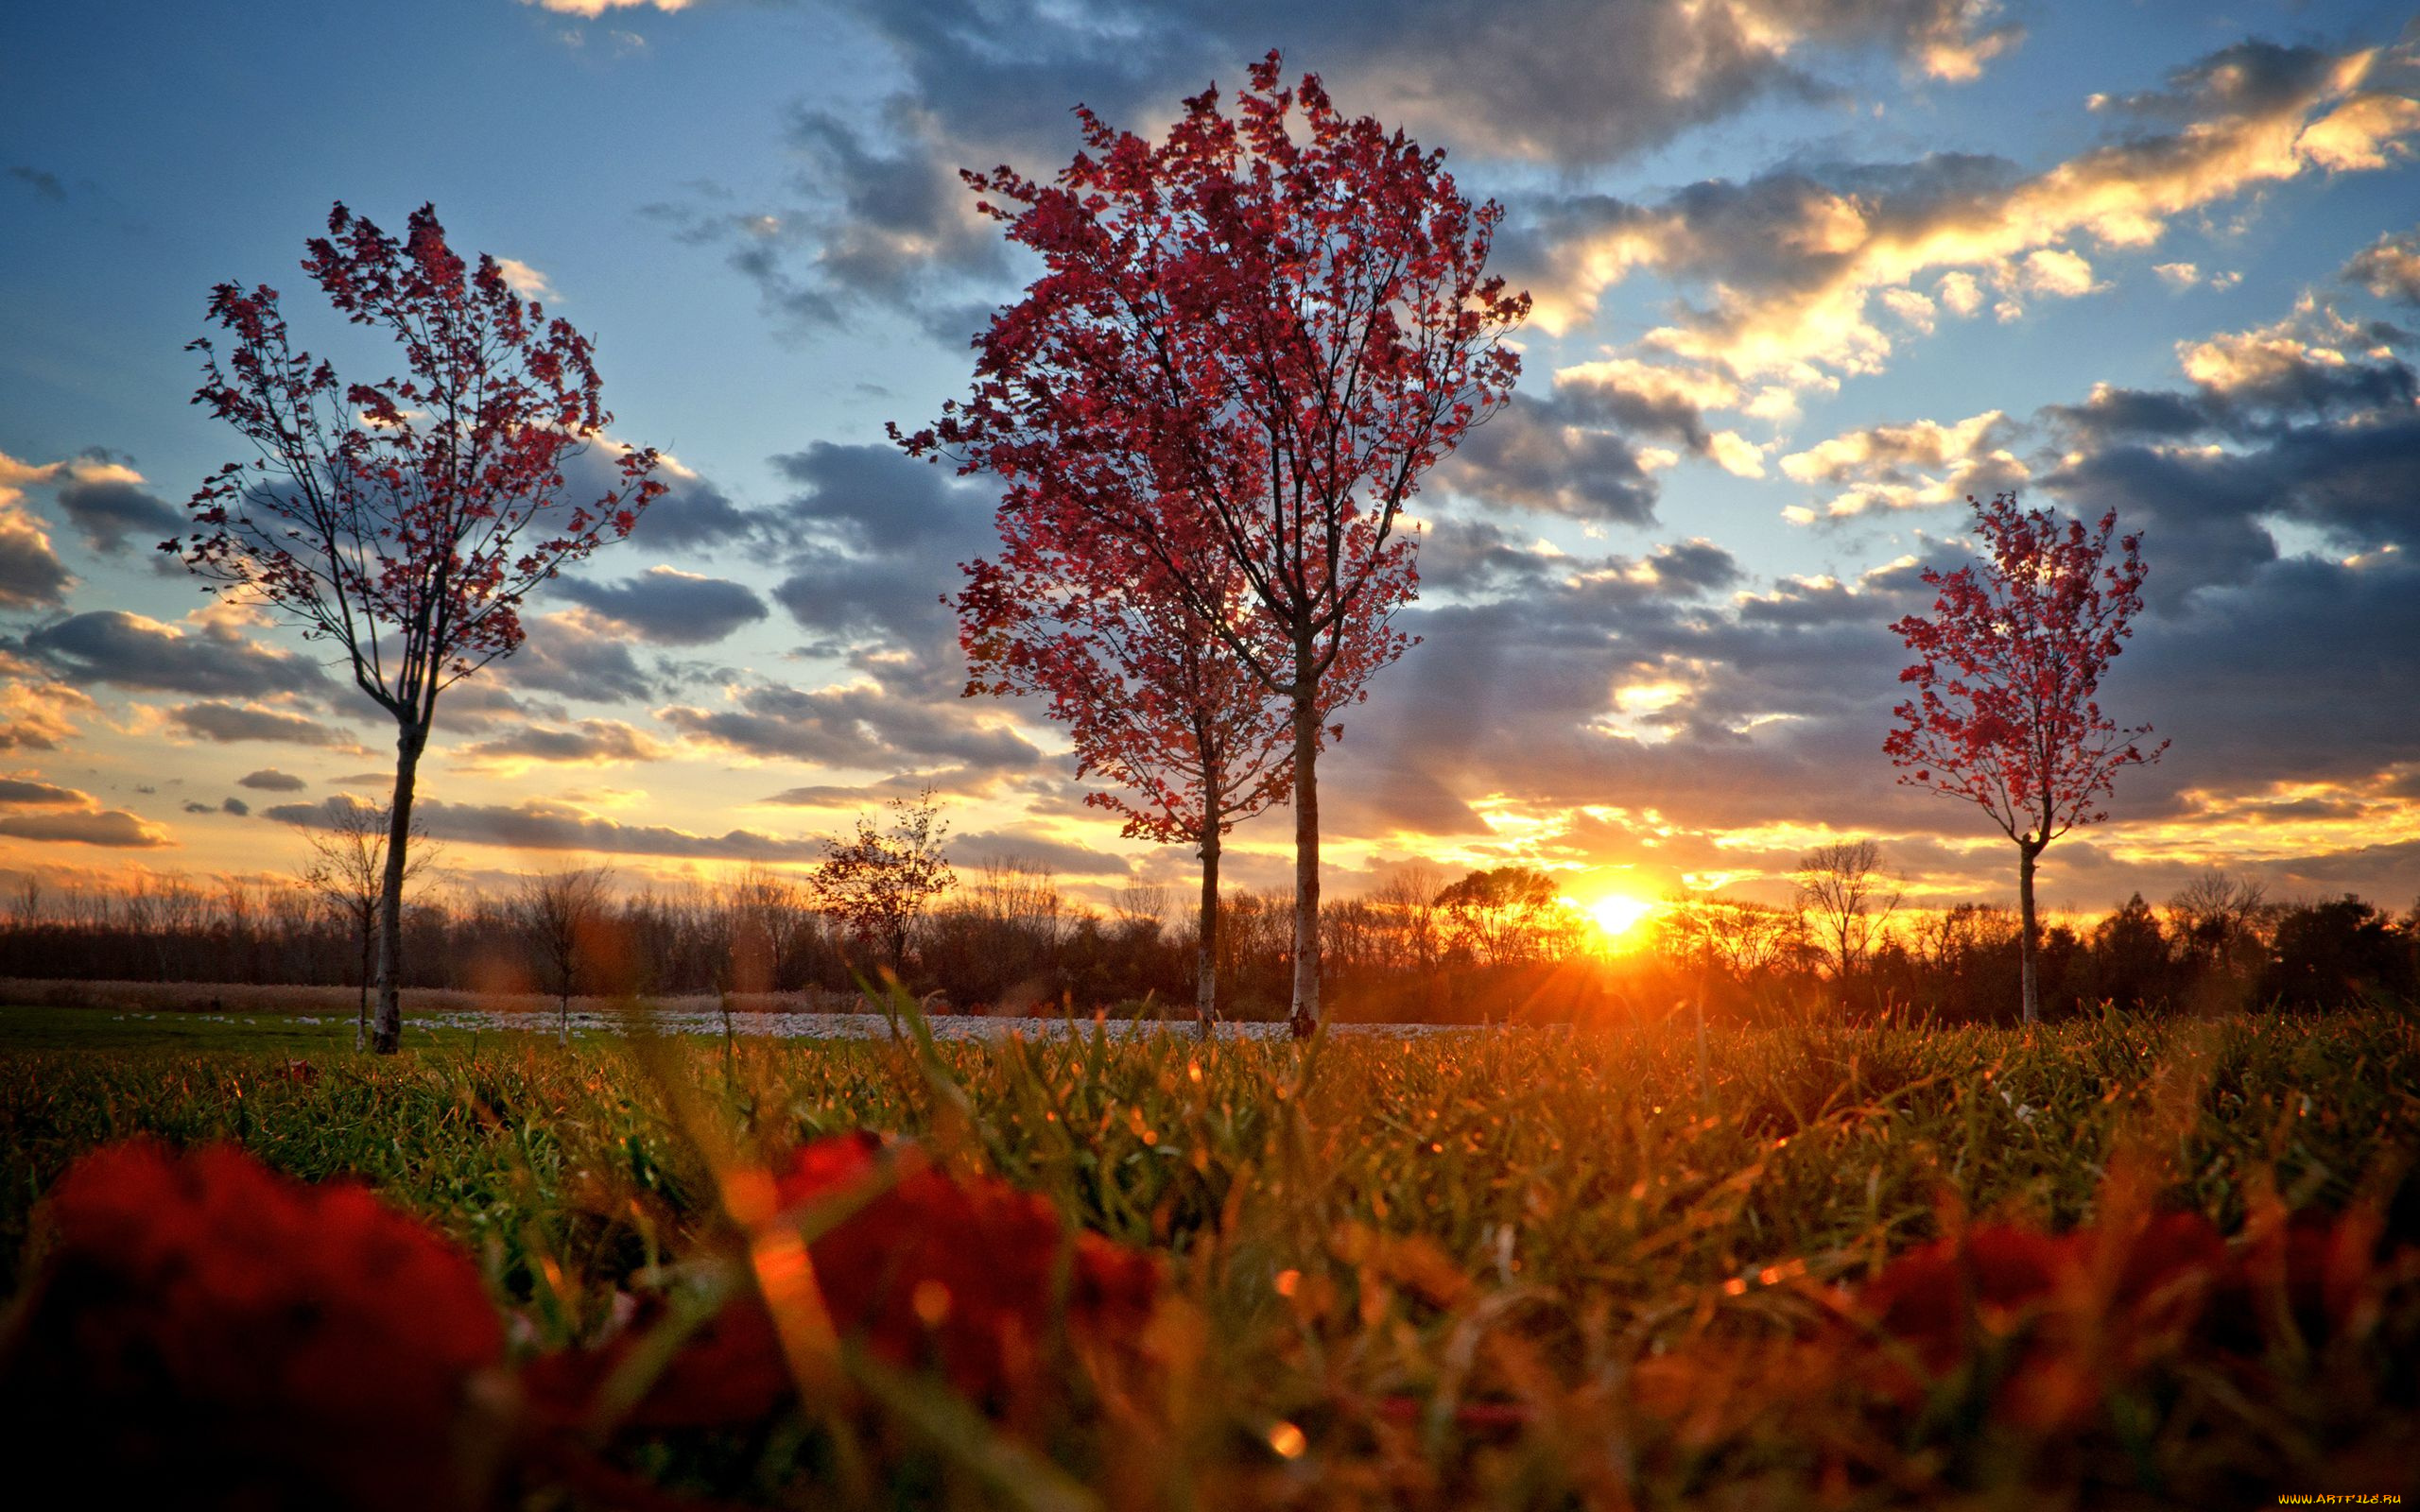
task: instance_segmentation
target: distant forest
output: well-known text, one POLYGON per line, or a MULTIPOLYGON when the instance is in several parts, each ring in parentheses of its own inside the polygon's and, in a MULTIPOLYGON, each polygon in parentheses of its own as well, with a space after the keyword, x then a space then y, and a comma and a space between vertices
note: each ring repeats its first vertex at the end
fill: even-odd
MULTIPOLYGON (((2018 1009, 2018 921, 2013 909, 1980 903, 1915 910, 1858 878, 1810 868, 1791 906, 1697 896, 1670 900, 1614 949, 1542 872, 1511 867, 1460 878, 1412 867, 1367 896, 1322 903, 1323 946, 1340 1019, 1421 1022, 1564 1022, 1668 1013, 1703 1000, 1711 1015, 1741 1020, 1824 1010, 1858 1019, 1897 1012, 1946 1022, 2014 1021, 2018 1009)), ((817 905, 809 885, 786 874, 753 868, 717 885, 564 888, 596 872, 539 874, 505 896, 427 888, 406 907, 408 986, 470 991, 626 996, 852 992, 888 962, 817 905)), ((2137 895, 2089 925, 2049 924, 2043 942, 2045 1013, 2055 1016, 2117 1005, 2193 1012, 2420 1002, 2420 903, 2399 917, 2356 897, 2280 903, 2249 884, 2212 872, 2156 906, 2137 895)), ((899 970, 904 985, 942 1012, 1189 1014, 1196 954, 1187 896, 1173 888, 1130 887, 1106 911, 1073 902, 1046 872, 994 864, 915 913, 899 970)), ((119 890, 48 891, 26 883, 0 906, 0 976, 13 979, 354 987, 365 973, 360 911, 309 886, 160 880, 119 890)), ((1225 893, 1218 953, 1225 1018, 1277 1019, 1288 1009, 1292 898, 1283 893, 1225 893)))

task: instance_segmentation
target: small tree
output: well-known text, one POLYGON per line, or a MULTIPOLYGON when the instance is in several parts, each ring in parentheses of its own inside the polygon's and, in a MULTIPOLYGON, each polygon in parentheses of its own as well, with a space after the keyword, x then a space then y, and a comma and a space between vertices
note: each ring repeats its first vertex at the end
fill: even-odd
POLYGON ((1214 88, 1189 100, 1165 143, 1151 144, 1079 109, 1086 147, 1050 184, 1008 170, 965 175, 1013 241, 1041 254, 1046 271, 979 338, 976 389, 933 429, 903 439, 912 454, 948 448, 967 472, 990 472, 1009 487, 998 515, 1002 538, 1069 541, 1098 536, 1156 558, 1184 603, 1291 715, 1296 839, 1293 1020, 1302 1034, 1320 1015, 1320 895, 1317 756, 1333 699, 1323 691, 1332 676, 1357 682, 1400 655, 1408 641, 1389 621, 1416 593, 1415 535, 1401 528, 1403 510, 1426 472, 1510 395, 1520 359, 1502 340, 1530 306, 1484 270, 1502 209, 1465 200, 1435 154, 1370 118, 1346 119, 1313 77, 1285 91, 1271 52, 1228 117, 1214 88), (1247 591, 1230 594, 1228 573, 1197 576, 1197 564, 1224 558, 1247 591))
MULTIPOLYGON (((1219 870, 1225 833, 1287 796, 1295 748, 1290 718, 1150 554, 1127 551, 1125 570, 1103 569, 1099 538, 1047 541, 1022 535, 1005 541, 1001 560, 971 563, 957 605, 972 675, 966 693, 1047 696, 1049 715, 1068 728, 1080 776, 1107 779, 1115 786, 1087 793, 1084 801, 1123 816, 1123 835, 1195 846, 1201 864, 1195 1010, 1201 1034, 1217 1017, 1219 870)), ((1188 565, 1188 575, 1204 583, 1229 576, 1231 595, 1243 586, 1223 559, 1188 565)))
POLYGON ((877 829, 871 817, 859 816, 853 839, 825 839, 823 857, 812 873, 808 884, 820 906, 840 922, 856 939, 880 951, 894 975, 902 970, 913 922, 930 899, 955 885, 956 878, 942 850, 949 825, 940 818, 932 791, 927 787, 915 799, 892 799, 889 804, 894 818, 888 832, 877 829))
MULTIPOLYGON (((356 1050, 365 1047, 369 1038, 369 1005, 376 925, 387 879, 385 860, 389 833, 389 816, 386 806, 349 799, 340 804, 331 801, 321 807, 318 823, 299 826, 311 852, 302 868, 302 883, 353 930, 358 950, 356 1050)), ((419 844, 404 866, 403 880, 406 891, 439 854, 415 822, 411 837, 419 844)))
POLYGON ((1804 855, 1797 866, 1797 904, 1810 919, 1810 928, 1831 958, 1843 1006, 1847 1005, 1857 968, 1881 937, 1903 895, 1893 888, 1885 895, 1887 881, 1881 871, 1881 850, 1872 839, 1828 843, 1804 855))
POLYGON ((302 266, 352 323, 386 330, 402 345, 410 377, 344 384, 332 366, 292 347, 274 288, 216 284, 208 312, 235 340, 224 362, 207 337, 190 345, 203 353, 205 381, 193 397, 254 445, 252 464, 227 463, 189 501, 196 534, 162 544, 219 591, 249 595, 342 652, 360 689, 396 720, 397 758, 381 909, 376 1049, 390 1054, 400 1045, 401 899, 417 770, 441 691, 522 644, 521 604, 532 590, 608 540, 626 536, 646 505, 663 491, 653 450, 623 452, 614 483, 594 495, 572 496, 563 468, 609 425, 589 340, 510 290, 496 261, 483 254, 474 271, 448 246, 432 206, 422 206, 400 241, 337 204, 302 266))
POLYGON ((568 1005, 577 988, 582 955, 601 924, 610 897, 612 871, 608 866, 573 868, 522 876, 509 906, 512 919, 539 960, 543 979, 559 996, 559 1031, 562 1043, 568 1046, 568 1005))
POLYGON ((2099 822, 2119 769, 2158 760, 2168 743, 2147 750, 2139 744, 2150 726, 2120 730, 2096 703, 2099 682, 2131 633, 2146 576, 2136 534, 2118 540, 2118 558, 2109 559, 2116 515, 2105 513, 2095 531, 2050 509, 2025 510, 2006 492, 1987 506, 1969 500, 1990 558, 1947 575, 1927 568, 1922 581, 1939 591, 1931 617, 1906 616, 1891 627, 1920 659, 1899 675, 1919 693, 1894 709, 1899 725, 1883 743, 1906 783, 1962 798, 1983 808, 2019 849, 2022 1015, 2028 1023, 2039 1020, 2038 930, 2034 887, 2037 858, 2051 841, 2078 824, 2099 822))

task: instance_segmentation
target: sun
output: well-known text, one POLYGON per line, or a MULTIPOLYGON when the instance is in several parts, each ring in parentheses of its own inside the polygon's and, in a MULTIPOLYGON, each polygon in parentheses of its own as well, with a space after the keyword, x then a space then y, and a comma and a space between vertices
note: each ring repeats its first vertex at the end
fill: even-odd
POLYGON ((1656 911, 1657 904, 1621 894, 1611 894, 1598 900, 1587 908, 1590 916, 1601 933, 1610 940, 1620 940, 1656 911))

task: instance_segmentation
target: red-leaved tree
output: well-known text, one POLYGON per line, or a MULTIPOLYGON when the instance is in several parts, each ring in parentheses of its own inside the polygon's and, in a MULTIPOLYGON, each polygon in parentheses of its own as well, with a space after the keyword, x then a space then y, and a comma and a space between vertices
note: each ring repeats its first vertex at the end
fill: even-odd
POLYGON ((646 505, 662 492, 654 450, 620 450, 614 477, 598 490, 574 494, 564 467, 609 425, 589 340, 512 291, 491 256, 472 267, 450 249, 432 205, 415 211, 401 240, 337 205, 301 266, 350 322, 387 332, 401 345, 409 376, 345 384, 331 365, 293 347, 273 287, 215 286, 208 314, 233 337, 226 354, 200 338, 205 380, 193 397, 253 444, 254 459, 224 466, 188 502, 196 532, 163 544, 220 592, 260 602, 342 652, 360 689, 396 720, 398 755, 382 879, 375 1049, 391 1054, 400 1044, 401 911, 416 774, 441 691, 522 644, 521 604, 533 589, 606 541, 626 536, 646 505))
POLYGON ((1931 617, 1906 616, 1891 627, 1921 660, 1899 674, 1918 694, 1893 710, 1899 724, 1883 744, 1906 783, 1962 798, 1982 807, 2018 847, 2023 1013, 2028 1023, 2039 1019, 2034 883, 2037 859, 2048 843, 2076 825, 2100 821, 2119 769, 2157 760, 2168 745, 2143 748, 2150 726, 2120 730, 2096 702, 2099 682, 2129 636, 2147 574, 2135 534, 2119 538, 2111 559, 2114 510, 2094 530, 2051 509, 2023 510, 2010 492, 1986 506, 1969 498, 1989 558, 1946 575, 1927 568, 1922 581, 1939 591, 1931 617))
MULTIPOLYGON (((969 563, 957 605, 971 674, 967 694, 1036 695, 1049 698, 1048 714, 1068 728, 1080 775, 1115 785, 1087 793, 1085 802, 1123 816, 1125 836, 1195 845, 1201 864, 1197 939, 1197 1019, 1204 1033, 1216 1016, 1219 862, 1226 831, 1287 796, 1292 774, 1291 715, 1186 601, 1166 569, 1145 552, 1105 553, 1099 537, 1063 541, 1012 534, 997 559, 969 563)), ((1222 558, 1189 566, 1188 580, 1213 584, 1223 573, 1232 594, 1243 591, 1240 577, 1222 558)), ((1330 695, 1353 693, 1330 679, 1330 695)))
POLYGON ((999 513, 1004 535, 1067 541, 1103 535, 1153 557, 1184 604, 1291 713, 1297 849, 1293 1016, 1299 1033, 1320 1013, 1318 765, 1329 678, 1360 683, 1409 644, 1390 617, 1416 593, 1415 540, 1401 515, 1425 472, 1509 396, 1520 361, 1504 341, 1530 301, 1484 270, 1502 209, 1463 198, 1437 154, 1371 119, 1341 116, 1315 77, 1284 90, 1275 53, 1256 65, 1231 118, 1215 89, 1193 97, 1161 144, 1115 129, 1080 108, 1086 149, 1046 184, 1006 168, 965 176, 1013 241, 1040 255, 1046 271, 981 335, 974 392, 931 429, 901 438, 913 455, 944 449, 969 472, 990 472, 1008 487, 999 513), (1245 589, 1229 594, 1226 572, 1201 577, 1193 564, 1224 559, 1245 589))

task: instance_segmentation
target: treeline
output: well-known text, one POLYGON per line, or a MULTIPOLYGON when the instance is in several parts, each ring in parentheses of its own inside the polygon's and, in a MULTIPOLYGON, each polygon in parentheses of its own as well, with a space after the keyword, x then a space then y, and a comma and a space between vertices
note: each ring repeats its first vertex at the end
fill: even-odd
MULTIPOLYGON (((1717 1017, 1755 1018, 1824 1008, 1859 1018, 1902 1011, 1956 1022, 2008 1020, 2018 1005, 2019 930, 2014 910, 1981 903, 1913 912, 1884 897, 1777 905, 1699 896, 1668 902, 1629 948, 1611 951, 1542 873, 1511 867, 1453 881, 1414 867, 1369 895, 1322 904, 1322 945, 1340 1018, 1441 1022, 1578 1020, 1614 1011, 1660 1015, 1702 999, 1717 1017)), ((407 986, 472 991, 648 996, 853 991, 892 964, 819 907, 801 880, 756 868, 719 884, 614 889, 599 872, 536 873, 510 894, 429 889, 406 908, 407 986)), ((2420 1000, 2420 905, 2398 919, 2358 898, 2273 903, 2256 887, 2211 875, 2157 907, 2136 896, 2090 927, 2048 926, 2041 942, 2045 1012, 2056 1016, 2104 1003, 2197 1012, 2420 1000)), ((939 1012, 1190 1012, 1195 954, 1192 919, 1173 888, 1128 888, 1104 911, 1071 901, 1046 872, 996 864, 965 880, 914 918, 898 973, 939 1012)), ((0 909, 0 977, 355 987, 365 978, 364 914, 301 886, 153 879, 125 889, 46 892, 26 884, 0 909)), ((1285 893, 1229 892, 1217 950, 1227 1017, 1282 1019, 1290 983, 1293 899, 1285 893)))

